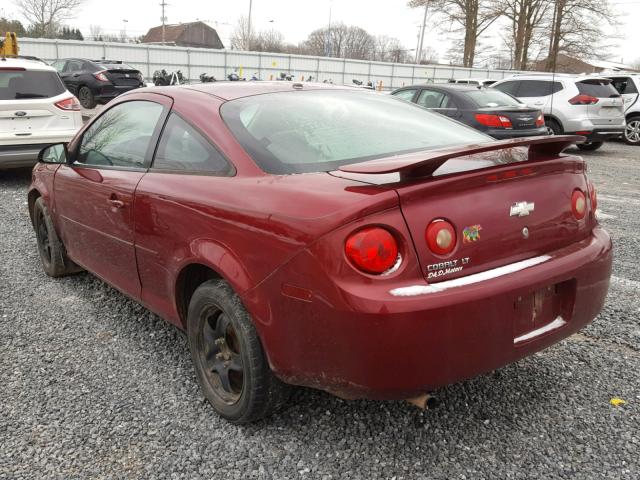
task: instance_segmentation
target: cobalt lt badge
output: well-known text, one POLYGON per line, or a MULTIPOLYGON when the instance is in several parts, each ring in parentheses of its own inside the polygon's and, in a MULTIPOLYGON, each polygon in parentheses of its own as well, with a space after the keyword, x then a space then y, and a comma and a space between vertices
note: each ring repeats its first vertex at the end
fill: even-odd
POLYGON ((510 208, 510 215, 511 217, 515 216, 520 217, 529 216, 530 212, 534 211, 535 206, 533 202, 529 203, 529 202, 524 201, 522 202, 517 202, 513 204, 510 208))

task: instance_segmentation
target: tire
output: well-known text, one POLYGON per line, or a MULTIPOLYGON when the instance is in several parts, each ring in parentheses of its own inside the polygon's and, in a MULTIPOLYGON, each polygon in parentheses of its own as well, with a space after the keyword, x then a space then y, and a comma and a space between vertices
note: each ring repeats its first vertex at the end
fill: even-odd
POLYGON ((552 119, 549 119, 545 121, 545 122, 547 129, 548 135, 559 135, 563 133, 563 131, 561 127, 558 122, 552 119))
POLYGON ((42 197, 35 201, 33 213, 34 227, 40 257, 45 273, 52 277, 59 277, 79 272, 83 270, 68 258, 63 244, 57 234, 46 205, 42 197))
POLYGON ((97 103, 94 95, 91 89, 86 86, 81 86, 78 92, 78 99, 81 105, 86 109, 94 109, 97 103))
POLYGON ((157 78, 154 82, 155 86, 166 86, 168 85, 167 81, 163 78, 157 78))
POLYGON ((628 119, 627 124, 623 138, 624 142, 629 145, 633 145, 637 146, 640 145, 640 116, 635 116, 628 119))
POLYGON ((577 147, 582 150, 587 151, 593 151, 597 150, 602 146, 604 142, 592 142, 588 143, 585 143, 577 144, 577 147))
POLYGON ((189 346, 199 385, 204 395, 217 413, 231 423, 242 424, 258 420, 271 414, 286 402, 291 388, 277 379, 270 369, 254 324, 238 297, 227 283, 221 280, 210 280, 205 282, 196 289, 189 304, 187 322, 187 333, 189 346))

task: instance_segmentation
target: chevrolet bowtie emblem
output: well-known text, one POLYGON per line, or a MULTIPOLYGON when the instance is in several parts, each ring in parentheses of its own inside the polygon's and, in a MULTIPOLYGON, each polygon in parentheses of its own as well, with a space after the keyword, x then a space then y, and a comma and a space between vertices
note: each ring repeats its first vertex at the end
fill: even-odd
POLYGON ((521 202, 517 202, 513 204, 510 208, 510 217, 516 216, 521 217, 527 216, 534 210, 535 206, 533 202, 529 203, 525 201, 521 202))

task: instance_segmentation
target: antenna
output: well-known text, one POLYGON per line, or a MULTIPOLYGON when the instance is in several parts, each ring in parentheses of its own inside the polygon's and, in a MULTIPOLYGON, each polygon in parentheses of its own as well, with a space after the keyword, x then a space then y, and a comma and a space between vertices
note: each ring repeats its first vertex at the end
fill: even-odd
POLYGON ((162 14, 161 18, 162 24, 162 45, 166 44, 165 43, 165 23, 167 18, 165 15, 165 7, 169 5, 163 0, 162 0, 160 4, 159 5, 161 6, 162 10, 162 14))

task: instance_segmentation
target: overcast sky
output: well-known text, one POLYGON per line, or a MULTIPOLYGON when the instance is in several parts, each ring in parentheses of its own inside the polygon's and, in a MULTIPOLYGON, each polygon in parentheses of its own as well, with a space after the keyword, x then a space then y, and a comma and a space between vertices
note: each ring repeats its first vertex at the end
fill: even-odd
MULTIPOLYGON (((406 48, 415 49, 423 11, 406 7, 406 0, 253 0, 252 20, 258 30, 273 28, 281 31, 289 42, 296 43, 306 38, 310 31, 328 25, 330 8, 332 22, 342 22, 348 25, 357 25, 376 35, 383 34, 399 38, 406 48)), ((70 25, 79 27, 85 34, 89 34, 89 25, 97 24, 102 26, 104 33, 119 34, 126 22, 127 34, 136 36, 144 34, 151 27, 160 24, 161 11, 160 0, 87 0, 75 19, 70 21, 70 25)), ((197 19, 205 21, 217 29, 225 45, 229 45, 229 38, 239 16, 248 14, 249 0, 167 0, 166 14, 168 23, 189 22, 197 19)), ((610 0, 621 14, 617 29, 621 39, 612 41, 619 45, 611 49, 610 60, 632 62, 640 57, 640 0, 610 0)), ((426 45, 432 46, 441 56, 442 61, 449 45, 447 35, 437 28, 438 19, 431 17, 427 23, 426 45)), ((12 0, 0 0, 0 9, 9 17, 18 18, 12 0)))

